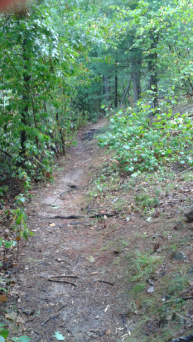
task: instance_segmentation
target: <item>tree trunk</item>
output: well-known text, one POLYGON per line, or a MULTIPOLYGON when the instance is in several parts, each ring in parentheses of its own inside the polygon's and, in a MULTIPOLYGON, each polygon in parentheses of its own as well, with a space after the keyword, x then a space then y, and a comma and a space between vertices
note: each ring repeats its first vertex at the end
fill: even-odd
MULTIPOLYGON (((24 84, 23 93, 22 100, 23 98, 23 107, 21 113, 21 122, 24 127, 25 125, 26 127, 27 123, 26 119, 28 115, 28 108, 30 100, 29 97, 29 83, 31 76, 28 74, 27 65, 26 65, 29 61, 29 59, 27 55, 27 51, 26 51, 28 43, 27 44, 27 39, 26 37, 23 41, 23 55, 24 67, 25 71, 23 75, 23 80, 24 84)), ((27 139, 27 136, 26 131, 23 127, 20 133, 20 142, 21 148, 19 154, 21 156, 23 156, 25 154, 26 150, 25 143, 27 139)))
POLYGON ((115 90, 114 105, 116 109, 118 106, 118 77, 119 76, 115 75, 115 90))
MULTIPOLYGON (((153 98, 151 104, 152 111, 150 115, 152 116, 156 114, 157 113, 157 109, 159 105, 158 102, 158 85, 157 66, 157 53, 155 50, 153 53, 149 54, 148 59, 148 66, 149 80, 148 89, 152 91, 153 98)), ((156 36, 152 33, 150 34, 152 42, 151 47, 151 51, 153 48, 153 50, 157 47, 159 36, 159 34, 156 35, 156 36)))
POLYGON ((56 121, 58 125, 59 129, 59 133, 61 141, 62 153, 64 155, 66 154, 65 147, 65 140, 63 134, 62 129, 60 125, 59 119, 59 115, 57 111, 56 114, 56 121))
POLYGON ((105 98, 107 102, 108 102, 110 98, 109 97, 109 87, 108 76, 103 76, 103 95, 105 95, 105 98))
POLYGON ((141 74, 141 60, 140 58, 136 58, 136 59, 132 61, 131 66, 132 64, 132 79, 133 87, 134 99, 134 103, 136 104, 140 98, 141 94, 141 86, 140 82, 141 74))
POLYGON ((121 105, 120 106, 122 107, 124 101, 126 96, 129 92, 130 87, 132 78, 132 74, 129 80, 128 85, 125 90, 124 93, 123 97, 121 101, 121 105))

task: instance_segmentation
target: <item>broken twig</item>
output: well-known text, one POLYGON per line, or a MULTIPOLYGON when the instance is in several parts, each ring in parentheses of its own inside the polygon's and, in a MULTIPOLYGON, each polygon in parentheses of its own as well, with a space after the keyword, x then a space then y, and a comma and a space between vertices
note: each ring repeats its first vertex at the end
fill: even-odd
POLYGON ((44 325, 50 320, 58 316, 60 313, 56 313, 58 314, 53 315, 46 320, 46 321, 41 324, 43 326, 44 325))
POLYGON ((114 284, 107 281, 99 280, 96 281, 107 284, 113 286, 114 284))
POLYGON ((76 278, 80 278, 78 276, 74 275, 69 275, 61 274, 63 275, 53 276, 49 277, 48 280, 55 278, 65 277, 76 278))
POLYGON ((117 212, 113 213, 100 213, 89 216, 88 217, 84 216, 75 215, 65 216, 55 215, 57 216, 47 217, 41 216, 41 218, 48 219, 46 218, 53 219, 72 219, 89 218, 97 218, 106 216, 108 217, 112 217, 118 214, 117 212))
POLYGON ((61 280, 48 278, 48 281, 55 282, 65 283, 70 284, 74 286, 78 286, 77 285, 71 282, 65 280, 61 280))

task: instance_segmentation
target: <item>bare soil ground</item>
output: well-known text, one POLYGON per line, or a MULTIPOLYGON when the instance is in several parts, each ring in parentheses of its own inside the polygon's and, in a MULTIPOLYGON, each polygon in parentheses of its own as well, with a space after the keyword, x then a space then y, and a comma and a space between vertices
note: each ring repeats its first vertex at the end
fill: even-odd
MULTIPOLYGON (((103 152, 97 146, 96 140, 83 140, 88 129, 79 133, 77 146, 70 148, 68 156, 60 161, 60 170, 55 172, 53 184, 38 185, 33 191, 35 195, 28 209, 28 227, 36 234, 28 242, 24 242, 20 248, 20 264, 15 273, 14 268, 9 270, 9 274, 15 278, 16 285, 12 288, 10 301, 4 304, 4 310, 11 315, 14 311, 18 315, 15 333, 22 330, 29 336, 33 337, 34 341, 40 336, 41 340, 56 341, 53 336, 56 331, 60 331, 68 342, 74 341, 78 342, 93 341, 120 341, 125 332, 124 322, 122 316, 125 312, 127 307, 127 299, 121 293, 120 281, 116 281, 108 266, 116 256, 101 254, 101 245, 104 238, 100 231, 91 230, 95 219, 84 218, 72 219, 59 219, 51 217, 58 216, 88 216, 83 212, 85 205, 84 199, 85 195, 85 187, 90 179, 89 168, 98 163, 103 152), (54 278, 50 282, 49 277, 64 275, 76 275, 77 278, 66 277, 54 278), (78 188, 71 188, 74 184, 78 188)), ((88 130, 97 130, 107 122, 102 120, 97 124, 90 126, 88 130)), ((7 271, 2 271, 3 276, 7 271)))
POLYGON ((171 168, 167 179, 159 180, 159 176, 139 181, 134 180, 124 174, 120 176, 116 170, 112 173, 108 168, 112 163, 111 155, 98 148, 96 139, 92 139, 93 132, 106 125, 105 119, 96 124, 88 127, 78 133, 78 143, 76 147, 71 147, 67 156, 59 162, 59 167, 54 171, 54 183, 40 184, 33 189, 34 197, 28 207, 28 226, 36 235, 21 244, 19 265, 0 272, 14 283, 7 302, 1 304, 1 320, 10 326, 10 316, 14 314, 14 321, 11 325, 12 335, 24 334, 32 337, 33 341, 56 341, 55 332, 60 332, 67 342, 103 341, 113 342, 130 341, 134 342, 145 341, 168 341, 177 336, 190 333, 193 325, 193 315, 191 298, 193 294, 193 275, 192 223, 185 223, 183 216, 184 207, 188 206, 187 199, 192 201, 192 180, 186 180, 180 175, 173 181, 175 170, 171 168), (179 303, 174 302, 176 298, 188 298, 179 303), (144 197, 145 192, 152 198, 144 197), (76 217, 66 219, 60 217, 76 217), (164 305, 167 300, 171 304, 164 305), (98 214, 96 218, 89 218, 98 214))

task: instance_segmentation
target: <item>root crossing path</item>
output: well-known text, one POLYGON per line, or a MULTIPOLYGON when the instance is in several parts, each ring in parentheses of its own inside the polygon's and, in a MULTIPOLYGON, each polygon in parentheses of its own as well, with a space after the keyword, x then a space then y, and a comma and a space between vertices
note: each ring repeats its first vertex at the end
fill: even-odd
POLYGON ((60 169, 54 173, 55 182, 35 187, 35 195, 29 207, 29 217, 28 226, 35 234, 22 248, 20 259, 20 268, 17 275, 18 281, 13 291, 16 295, 18 311, 23 322, 25 334, 31 337, 33 342, 64 340, 66 342, 103 341, 116 342, 126 341, 130 334, 127 318, 127 297, 124 291, 121 291, 121 282, 112 272, 111 264, 115 257, 107 255, 101 248, 104 237, 102 232, 93 228, 96 223, 96 219, 89 218, 85 210, 85 189, 91 179, 91 170, 100 162, 104 152, 98 148, 97 143, 92 134, 106 124, 105 119, 96 124, 88 127, 79 133, 77 147, 71 147, 68 155, 65 159, 60 161, 60 169))

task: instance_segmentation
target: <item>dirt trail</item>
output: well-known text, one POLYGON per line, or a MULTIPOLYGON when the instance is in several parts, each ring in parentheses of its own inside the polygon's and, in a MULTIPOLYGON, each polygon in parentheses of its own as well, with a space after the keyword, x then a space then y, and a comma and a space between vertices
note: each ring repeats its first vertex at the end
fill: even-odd
POLYGON ((70 153, 61 163, 62 169, 56 172, 54 184, 48 184, 44 186, 39 185, 35 192, 35 196, 29 208, 30 217, 28 223, 29 228, 35 232, 35 237, 31 238, 23 247, 18 275, 18 284, 13 291, 16 295, 18 308, 20 315, 25 321, 25 334, 31 336, 33 341, 57 341, 53 336, 58 330, 64 336, 66 342, 104 341, 119 342, 125 340, 123 336, 128 335, 128 324, 124 315, 127 305, 127 299, 121 294, 120 283, 115 281, 115 277, 111 274, 109 266, 113 259, 106 255, 101 256, 101 250, 102 232, 91 229, 95 222, 87 218, 70 220, 52 219, 53 216, 87 215, 80 210, 84 205, 85 186, 88 186, 90 167, 98 161, 103 152, 97 146, 96 140, 84 140, 85 134, 89 131, 91 132, 105 125, 106 121, 102 120, 97 124, 90 126, 78 134, 78 146, 70 148, 70 153), (79 278, 56 278, 54 279, 73 283, 57 282, 47 280, 52 276, 58 276, 64 274, 73 274, 79 278), (69 186, 75 185, 79 188, 73 189, 69 186))

